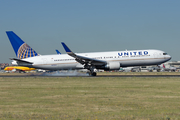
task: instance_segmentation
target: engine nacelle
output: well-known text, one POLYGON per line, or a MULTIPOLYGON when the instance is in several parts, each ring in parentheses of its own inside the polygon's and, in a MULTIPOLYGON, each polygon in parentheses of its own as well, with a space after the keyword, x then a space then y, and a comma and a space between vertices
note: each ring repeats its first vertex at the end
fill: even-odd
POLYGON ((120 63, 118 62, 108 62, 105 66, 105 70, 119 70, 120 68, 120 63))

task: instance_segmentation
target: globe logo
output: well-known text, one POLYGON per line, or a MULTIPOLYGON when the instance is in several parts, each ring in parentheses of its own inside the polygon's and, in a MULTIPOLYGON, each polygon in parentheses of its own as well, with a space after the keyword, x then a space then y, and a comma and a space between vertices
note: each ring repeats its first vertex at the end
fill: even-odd
POLYGON ((17 57, 20 59, 22 59, 30 57, 38 56, 38 55, 30 46, 25 43, 23 44, 22 44, 18 51, 17 57))

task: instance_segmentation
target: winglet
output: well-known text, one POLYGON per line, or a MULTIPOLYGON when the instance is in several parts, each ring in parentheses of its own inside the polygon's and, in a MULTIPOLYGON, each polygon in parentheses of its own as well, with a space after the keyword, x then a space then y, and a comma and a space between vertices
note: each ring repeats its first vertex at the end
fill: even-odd
POLYGON ((64 48, 67 53, 71 53, 72 52, 67 46, 64 42, 61 42, 64 48))
POLYGON ((56 50, 57 54, 61 54, 57 49, 56 50))
POLYGON ((61 43, 63 46, 67 54, 71 56, 76 58, 76 54, 73 53, 67 46, 64 42, 61 42, 61 43))

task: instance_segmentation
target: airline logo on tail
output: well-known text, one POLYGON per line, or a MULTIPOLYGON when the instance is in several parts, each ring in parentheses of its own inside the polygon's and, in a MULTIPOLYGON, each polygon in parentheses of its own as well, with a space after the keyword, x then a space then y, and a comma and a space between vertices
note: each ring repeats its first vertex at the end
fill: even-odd
POLYGON ((30 57, 38 56, 40 54, 38 54, 28 45, 22 40, 20 40, 22 39, 18 37, 15 33, 11 31, 8 31, 6 32, 8 36, 12 46, 13 46, 13 48, 17 57, 17 58, 22 59, 30 57))
POLYGON ((28 58, 29 57, 33 57, 38 55, 30 46, 25 43, 23 44, 19 47, 19 49, 17 53, 17 57, 20 59, 28 58))

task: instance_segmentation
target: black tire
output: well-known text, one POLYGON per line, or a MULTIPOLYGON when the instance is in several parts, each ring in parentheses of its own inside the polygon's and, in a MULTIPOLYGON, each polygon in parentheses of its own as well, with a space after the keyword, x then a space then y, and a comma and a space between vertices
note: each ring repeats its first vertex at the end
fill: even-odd
POLYGON ((94 72, 90 75, 95 76, 97 75, 96 72, 94 72))

